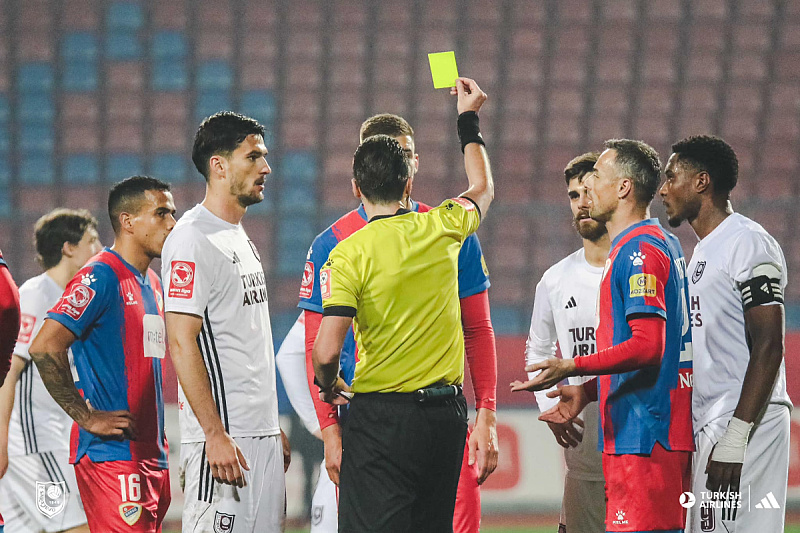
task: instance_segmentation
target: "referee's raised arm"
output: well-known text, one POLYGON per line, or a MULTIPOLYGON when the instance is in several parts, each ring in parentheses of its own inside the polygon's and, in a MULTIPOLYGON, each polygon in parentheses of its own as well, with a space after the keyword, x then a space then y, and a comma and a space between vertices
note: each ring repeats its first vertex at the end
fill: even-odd
POLYGON ((457 95, 458 125, 458 132, 464 154, 464 163, 470 187, 460 196, 466 197, 475 202, 479 209, 482 217, 485 216, 494 197, 494 184, 484 141, 480 132, 478 112, 488 97, 473 79, 461 77, 457 79, 455 88, 451 89, 451 94, 457 95))

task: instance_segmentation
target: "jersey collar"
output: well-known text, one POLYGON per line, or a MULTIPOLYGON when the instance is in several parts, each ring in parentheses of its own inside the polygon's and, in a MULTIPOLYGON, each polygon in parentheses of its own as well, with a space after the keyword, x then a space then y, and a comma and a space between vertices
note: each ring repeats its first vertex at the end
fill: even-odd
POLYGON ((401 208, 394 213, 395 214, 383 215, 377 215, 372 218, 367 222, 372 222, 377 220, 384 219, 406 214, 411 212, 413 212, 407 209, 401 208))
POLYGON ((611 246, 612 249, 616 247, 621 240, 627 235, 636 229, 641 227, 648 226, 660 226, 660 224, 656 218, 650 218, 637 223, 633 224, 624 230, 618 235, 613 239, 611 246))
MULTIPOLYGON (((365 212, 363 204, 360 204, 357 210, 358 214, 360 215, 363 220, 369 222, 367 218, 366 212, 365 212)), ((415 212, 419 212, 420 204, 410 199, 411 206, 411 210, 405 210, 406 213, 411 211, 415 212)), ((392 216, 394 215, 389 215, 392 216)))
POLYGON ((134 267, 125 260, 124 260, 120 254, 113 250, 109 247, 105 247, 104 251, 108 252, 116 256, 136 277, 139 282, 147 287, 149 284, 149 278, 147 275, 143 275, 134 267))

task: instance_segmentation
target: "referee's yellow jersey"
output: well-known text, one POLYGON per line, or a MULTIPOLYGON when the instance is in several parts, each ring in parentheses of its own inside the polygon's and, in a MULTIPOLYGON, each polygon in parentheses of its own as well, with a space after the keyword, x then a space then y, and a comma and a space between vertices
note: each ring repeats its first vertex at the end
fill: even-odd
POLYGON ((376 217, 366 226, 336 245, 319 275, 325 314, 352 316, 355 309, 354 330, 359 355, 352 387, 354 393, 381 392, 411 392, 435 383, 462 384, 464 372, 464 346, 458 290, 458 255, 463 241, 480 225, 480 214, 475 204, 467 198, 454 198, 425 213, 405 212, 387 217, 376 217))

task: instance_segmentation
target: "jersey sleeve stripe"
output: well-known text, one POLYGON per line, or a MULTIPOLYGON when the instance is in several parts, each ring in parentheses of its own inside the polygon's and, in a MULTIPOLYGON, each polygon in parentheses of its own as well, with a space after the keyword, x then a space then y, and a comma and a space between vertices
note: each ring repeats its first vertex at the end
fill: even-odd
POLYGON ((38 453, 38 444, 36 440, 35 427, 33 417, 33 402, 32 398, 33 380, 33 373, 32 362, 28 361, 22 373, 19 381, 20 403, 20 421, 26 454, 38 453))
POLYGON ((222 413, 226 431, 230 431, 229 426, 229 420, 225 390, 225 384, 215 340, 211 326, 207 307, 204 313, 205 325, 207 329, 211 347, 216 365, 216 370, 219 380, 219 387, 222 413))
POLYGON ((220 394, 218 376, 211 351, 209 340, 209 336, 206 330, 205 323, 201 328, 200 334, 197 339, 197 343, 204 361, 208 370, 209 379, 218 414, 227 432, 228 429, 227 417, 223 415, 221 407, 222 403, 220 399, 220 394))

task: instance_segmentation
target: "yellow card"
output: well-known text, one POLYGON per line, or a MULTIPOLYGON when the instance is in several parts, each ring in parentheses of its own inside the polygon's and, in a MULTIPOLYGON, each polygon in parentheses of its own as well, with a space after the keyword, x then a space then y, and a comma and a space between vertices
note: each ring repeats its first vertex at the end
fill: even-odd
POLYGON ((428 54, 431 72, 435 89, 455 87, 458 76, 458 71, 454 51, 447 51, 449 52, 431 53, 428 54))

